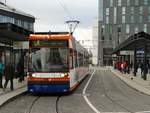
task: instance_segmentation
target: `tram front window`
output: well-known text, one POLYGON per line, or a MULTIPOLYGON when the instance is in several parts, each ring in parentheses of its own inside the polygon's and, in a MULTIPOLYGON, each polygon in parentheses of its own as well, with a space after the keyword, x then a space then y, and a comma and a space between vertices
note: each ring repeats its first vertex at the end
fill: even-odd
POLYGON ((68 49, 66 48, 32 48, 32 52, 30 54, 30 61, 29 68, 30 66, 29 70, 32 72, 67 72, 69 67, 68 66, 68 49))

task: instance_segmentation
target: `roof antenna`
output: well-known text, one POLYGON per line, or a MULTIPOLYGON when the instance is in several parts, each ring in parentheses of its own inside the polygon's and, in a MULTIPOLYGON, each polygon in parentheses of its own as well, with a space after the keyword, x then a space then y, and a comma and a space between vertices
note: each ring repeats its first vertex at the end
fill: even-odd
POLYGON ((77 26, 80 22, 81 21, 73 20, 69 20, 65 22, 68 24, 71 36, 73 34, 77 26))

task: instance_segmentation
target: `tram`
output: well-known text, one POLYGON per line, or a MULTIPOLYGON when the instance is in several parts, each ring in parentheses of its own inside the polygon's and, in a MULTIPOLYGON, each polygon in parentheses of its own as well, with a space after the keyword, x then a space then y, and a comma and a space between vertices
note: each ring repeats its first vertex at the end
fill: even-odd
POLYGON ((88 51, 79 44, 72 35, 67 32, 56 32, 46 33, 40 32, 42 33, 37 33, 29 35, 29 45, 30 49, 29 56, 29 63, 28 84, 28 91, 32 93, 60 93, 73 91, 85 77, 89 74, 89 70, 88 66, 89 62, 89 55, 88 51))

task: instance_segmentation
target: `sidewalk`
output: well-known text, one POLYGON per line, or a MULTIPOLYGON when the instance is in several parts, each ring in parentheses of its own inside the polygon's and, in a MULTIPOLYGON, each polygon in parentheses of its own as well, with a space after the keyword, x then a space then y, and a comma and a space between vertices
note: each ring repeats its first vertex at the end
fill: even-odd
MULTIPOLYGON (((6 102, 10 100, 10 99, 19 95, 27 91, 27 82, 25 78, 25 81, 23 81, 20 83, 19 84, 18 79, 14 79, 13 81, 14 85, 14 89, 12 92, 10 89, 10 83, 9 81, 7 87, 4 92, 2 88, 0 88, 0 106, 1 106, 6 102)), ((5 81, 3 78, 3 85, 5 81)))
POLYGON ((147 75, 147 80, 146 81, 141 78, 141 76, 140 72, 138 72, 136 77, 134 77, 132 73, 130 74, 123 74, 117 70, 113 70, 115 69, 113 67, 109 67, 110 70, 117 76, 126 83, 133 88, 139 91, 140 92, 144 93, 145 94, 150 95, 150 75, 147 75))

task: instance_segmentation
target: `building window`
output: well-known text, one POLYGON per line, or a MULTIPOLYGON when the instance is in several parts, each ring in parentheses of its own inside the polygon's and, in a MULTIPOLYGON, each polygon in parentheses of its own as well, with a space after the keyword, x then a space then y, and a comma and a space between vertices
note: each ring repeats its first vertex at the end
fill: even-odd
POLYGON ((139 4, 139 0, 135 0, 135 5, 138 6, 139 4))
POLYGON ((110 7, 113 7, 113 0, 110 0, 110 7))
POLYGON ((109 8, 106 8, 106 14, 108 17, 109 13, 109 8))
POLYGON ((128 23, 126 26, 126 33, 129 34, 130 32, 130 27, 128 23))
POLYGON ((6 16, 0 15, 0 23, 7 23, 5 22, 10 23, 14 24, 14 18, 6 16))
POLYGON ((141 16, 139 16, 139 22, 142 23, 143 21, 143 17, 141 16))
POLYGON ((105 33, 105 25, 102 25, 101 32, 102 35, 106 34, 105 33))
POLYGON ((6 21, 6 16, 3 16, 3 23, 7 22, 6 21))
POLYGON ((123 15, 122 18, 122 23, 125 23, 125 15, 123 15))
POLYGON ((117 18, 117 9, 118 8, 114 7, 114 24, 116 24, 117 18))
POLYGON ((138 33, 138 27, 136 26, 134 30, 135 33, 138 33))
POLYGON ((24 21, 24 28, 27 29, 28 29, 28 23, 24 21))
POLYGON ((150 5, 148 8, 148 14, 150 14, 150 5))
POLYGON ((131 16, 131 23, 134 23, 134 16, 131 16))
POLYGON ((134 14, 134 7, 131 7, 131 14, 134 14))
POLYGON ((143 7, 141 5, 140 7, 139 11, 140 9, 139 13, 142 14, 143 14, 143 7))
POLYGON ((30 23, 30 31, 34 31, 33 23, 30 23))
POLYGON ((109 24, 109 16, 106 16, 106 24, 109 24))
POLYGON ((10 23, 14 24, 14 18, 10 17, 10 19, 9 17, 10 21, 9 19, 10 23))
POLYGON ((144 5, 148 5, 148 0, 144 0, 144 5))
POLYGON ((126 14, 126 7, 122 7, 122 14, 126 14))
POLYGON ((21 20, 18 20, 18 21, 17 25, 21 27, 21 20))
POLYGON ((118 6, 121 6, 121 2, 123 1, 119 0, 118 1, 118 6))
POLYGON ((101 32, 101 40, 105 40, 104 33, 105 35, 105 25, 102 25, 101 32))
POLYGON ((4 22, 3 21, 3 17, 4 16, 0 15, 0 23, 4 22))
POLYGON ((127 6, 130 6, 130 0, 127 0, 127 6))
POLYGON ((148 22, 150 22, 150 15, 148 15, 148 22))
POLYGON ((147 24, 144 24, 144 30, 143 28, 144 32, 147 32, 147 24))
POLYGON ((14 24, 18 26, 23 27, 22 25, 22 21, 17 19, 13 20, 15 21, 14 24))
POLYGON ((109 27, 109 33, 112 34, 113 33, 113 29, 111 24, 109 27))

